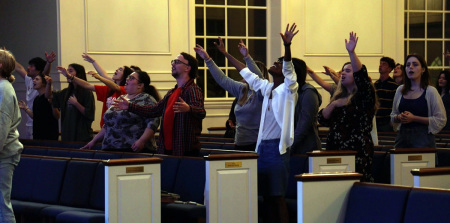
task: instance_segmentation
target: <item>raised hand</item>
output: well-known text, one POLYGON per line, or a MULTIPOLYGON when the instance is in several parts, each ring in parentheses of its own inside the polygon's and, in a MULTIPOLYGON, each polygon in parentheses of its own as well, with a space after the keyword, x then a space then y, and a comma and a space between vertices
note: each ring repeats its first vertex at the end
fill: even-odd
POLYGON ((306 68, 307 74, 311 74, 315 73, 308 65, 306 68))
POLYGON ((119 97, 120 98, 115 99, 112 105, 114 109, 114 110, 118 111, 123 110, 127 110, 129 105, 129 102, 123 95, 119 97))
POLYGON ((100 77, 100 76, 97 72, 93 71, 89 71, 87 74, 91 75, 92 77, 98 80, 100 77))
POLYGON ((65 68, 61 66, 57 66, 57 70, 63 75, 67 78, 71 77, 68 73, 66 68, 65 68))
POLYGON ((215 42, 214 43, 214 44, 219 51, 223 54, 227 53, 226 52, 225 47, 223 41, 221 37, 218 37, 218 39, 219 43, 215 42))
POLYGON ((175 105, 173 107, 175 113, 187 112, 190 111, 190 106, 180 97, 179 96, 179 101, 175 102, 175 105))
POLYGON ((248 49, 244 43, 242 39, 241 39, 239 44, 238 47, 240 52, 244 57, 248 57, 249 53, 248 54, 248 49))
POLYGON ((356 33, 352 32, 350 34, 349 40, 345 39, 346 48, 348 52, 354 52, 356 46, 358 41, 358 36, 357 38, 356 33))
POLYGON ((284 43, 285 44, 290 44, 293 38, 299 31, 298 29, 296 32, 296 28, 297 26, 294 22, 290 28, 288 23, 284 34, 282 33, 280 33, 281 36, 284 43))
POLYGON ((197 44, 196 43, 196 48, 195 46, 194 51, 204 60, 208 60, 210 57, 203 47, 201 45, 197 44))
POLYGON ((83 53, 82 56, 84 60, 90 63, 94 63, 95 61, 91 56, 86 53, 83 53))
POLYGON ((46 51, 45 53, 45 57, 47 62, 50 63, 54 62, 56 58, 56 53, 53 51, 49 54, 48 55, 46 51))
POLYGON ((44 75, 44 78, 47 84, 52 84, 52 78, 50 76, 46 75, 45 77, 44 75))

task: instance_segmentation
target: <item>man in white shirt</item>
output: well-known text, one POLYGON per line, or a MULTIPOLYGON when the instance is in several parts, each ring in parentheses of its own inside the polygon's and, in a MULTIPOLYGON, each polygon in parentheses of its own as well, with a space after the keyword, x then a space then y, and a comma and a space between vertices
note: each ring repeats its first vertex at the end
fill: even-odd
MULTIPOLYGON (((33 110, 33 102, 35 98, 39 94, 38 91, 33 88, 33 80, 39 73, 43 73, 45 75, 49 75, 51 68, 51 63, 56 59, 56 55, 53 51, 49 54, 45 53, 46 60, 39 57, 35 57, 29 61, 27 70, 19 63, 16 61, 15 71, 24 79, 26 90, 26 102, 28 109, 33 110)), ((26 126, 26 134, 21 134, 21 138, 29 139, 33 139, 33 120, 29 115, 24 115, 27 117, 26 126)))

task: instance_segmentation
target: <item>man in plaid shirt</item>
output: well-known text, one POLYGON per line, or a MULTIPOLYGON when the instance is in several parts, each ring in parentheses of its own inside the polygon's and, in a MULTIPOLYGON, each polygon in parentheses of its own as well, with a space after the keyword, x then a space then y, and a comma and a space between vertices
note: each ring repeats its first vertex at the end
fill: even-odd
POLYGON ((194 81, 197 77, 198 65, 196 58, 189 54, 182 52, 176 59, 172 60, 172 76, 176 79, 177 83, 173 89, 169 90, 162 100, 153 106, 146 106, 129 103, 125 98, 121 97, 113 104, 114 108, 120 110, 127 110, 142 116, 149 117, 157 117, 162 116, 161 122, 158 153, 170 155, 183 156, 198 156, 200 148, 200 143, 197 137, 201 134, 202 128, 202 120, 206 117, 206 112, 204 108, 204 97, 200 89, 194 81))

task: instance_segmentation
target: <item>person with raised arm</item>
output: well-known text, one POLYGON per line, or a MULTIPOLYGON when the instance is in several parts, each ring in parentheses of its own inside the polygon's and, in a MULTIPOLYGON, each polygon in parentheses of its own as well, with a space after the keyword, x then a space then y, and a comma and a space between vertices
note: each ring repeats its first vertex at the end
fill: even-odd
MULTIPOLYGON (((111 107, 106 111, 104 116, 105 124, 97 135, 85 146, 80 149, 92 149, 95 145, 95 143, 103 138, 102 145, 102 150, 110 151, 133 152, 144 152, 148 153, 156 151, 156 143, 154 137, 154 135, 159 125, 159 118, 146 118, 124 110, 119 110, 117 111, 111 107)), ((158 102, 151 95, 150 76, 145 72, 141 71, 137 71, 128 76, 125 86, 127 94, 123 97, 131 102, 142 105, 154 105, 158 102)))
POLYGON ((315 73, 311 68, 307 67, 307 74, 318 84, 324 89, 331 94, 329 95, 331 96, 333 95, 341 76, 341 72, 336 72, 331 68, 327 66, 323 66, 325 70, 325 72, 321 72, 327 75, 332 79, 334 83, 329 83, 324 80, 315 73))
POLYGON ((20 155, 23 149, 23 145, 19 142, 19 133, 17 129, 21 121, 21 113, 18 104, 18 102, 12 83, 15 79, 12 73, 14 71, 16 62, 14 56, 8 51, 0 48, 0 127, 1 125, 0 132, 0 222, 12 223, 16 222, 11 201, 11 191, 14 171, 20 160, 20 155))
MULTIPOLYGON (((16 61, 15 70, 24 80, 25 85, 26 89, 26 103, 28 108, 32 110, 33 106, 34 99, 39 95, 38 91, 33 88, 33 80, 35 76, 41 73, 48 76, 51 70, 51 64, 56 60, 56 55, 53 51, 48 54, 45 51, 45 56, 46 60, 39 57, 32 58, 28 63, 27 71, 19 62, 16 61)), ((33 135, 33 119, 29 116, 27 116, 26 129, 26 133, 20 137, 28 139, 32 139, 33 135)))
POLYGON ((326 150, 353 150, 357 152, 355 159, 356 165, 356 171, 364 175, 361 181, 366 182, 373 182, 372 171, 372 164, 374 149, 373 141, 371 135, 373 120, 377 107, 377 103, 375 89, 368 75, 366 67, 360 61, 355 51, 358 39, 355 33, 351 32, 349 40, 345 39, 345 43, 351 62, 344 64, 340 81, 334 94, 329 104, 323 109, 319 113, 318 117, 319 123, 330 128, 327 138, 326 150))
POLYGON ((256 150, 259 155, 258 162, 258 191, 263 197, 266 210, 264 210, 264 222, 289 222, 286 203, 284 198, 287 187, 290 155, 289 148, 293 143, 294 139, 294 119, 295 107, 298 97, 298 86, 297 79, 292 60, 290 47, 292 39, 298 33, 295 22, 292 26, 287 25, 284 34, 280 33, 285 49, 285 54, 283 58, 275 61, 268 71, 273 76, 273 83, 260 78, 247 68, 239 69, 240 73, 249 85, 250 89, 254 89, 257 93, 259 90, 264 97, 263 101, 261 118, 256 150))
POLYGON ((394 148, 436 148, 435 138, 435 134, 441 131, 446 124, 447 120, 446 111, 442 100, 436 88, 430 85, 430 76, 426 61, 422 56, 413 54, 407 56, 405 62, 405 67, 404 84, 398 87, 395 94, 391 116, 391 121, 395 130, 399 132, 395 140, 394 148))
MULTIPOLYGON (((207 66, 213 77, 220 86, 236 97, 237 102, 233 112, 234 112, 236 119, 235 149, 238 150, 251 151, 255 151, 259 128, 263 97, 260 91, 258 92, 251 90, 246 82, 236 81, 226 76, 223 72, 215 63, 203 47, 197 44, 197 45, 194 49, 197 54, 203 59, 204 59, 207 66)), ((219 36, 219 44, 215 44, 219 51, 227 55, 227 58, 232 57, 232 60, 241 64, 238 66, 245 67, 245 66, 236 59, 227 53, 226 53, 222 39, 219 36)), ((240 50, 243 55, 248 55, 246 45, 241 45, 240 50)), ((258 73, 261 73, 258 68, 254 65, 258 71, 258 73)))
POLYGON ((91 126, 95 115, 95 102, 92 92, 80 87, 75 83, 72 82, 75 77, 86 80, 86 73, 84 67, 81 65, 73 63, 69 65, 67 69, 63 67, 57 67, 58 71, 67 78, 69 85, 68 87, 59 91, 52 92, 52 81, 46 83, 51 86, 46 89, 46 94, 52 98, 52 106, 59 109, 61 113, 61 141, 82 141, 87 142, 92 139, 92 130, 91 126))
POLYGON ((51 80, 50 76, 47 76, 42 73, 38 73, 34 78, 33 83, 33 88, 39 92, 39 94, 34 100, 32 109, 29 108, 24 101, 19 101, 19 107, 25 111, 33 120, 33 139, 42 140, 58 140, 59 136, 59 132, 58 119, 60 118, 60 114, 58 109, 52 107, 52 99, 48 99, 50 96, 45 94, 51 86, 50 84, 46 84, 51 80))
POLYGON ((113 104, 114 109, 119 110, 125 110, 146 117, 161 117, 161 122, 158 153, 179 156, 198 156, 200 151, 201 146, 198 138, 202 130, 202 122, 206 115, 204 107, 204 98, 201 90, 194 81, 197 76, 198 66, 198 62, 196 58, 189 54, 182 52, 175 59, 171 61, 172 67, 172 76, 176 79, 177 83, 173 89, 169 90, 162 100, 155 105, 141 105, 134 103, 130 103, 128 99, 122 96, 115 100, 113 104))
MULTIPOLYGON (((125 88, 124 88, 127 78, 130 74, 134 72, 130 67, 126 66, 122 66, 116 69, 114 74, 111 78, 105 70, 101 67, 99 63, 86 53, 81 56, 85 59, 84 60, 92 64, 97 72, 91 71, 88 72, 91 76, 105 84, 106 85, 93 85, 86 81, 79 78, 75 77, 73 81, 75 83, 79 86, 85 89, 92 91, 96 93, 97 100, 103 102, 100 125, 102 128, 104 124, 104 114, 111 105, 115 99, 121 95, 126 94, 125 88)), ((161 98, 154 96, 157 101, 161 98)))

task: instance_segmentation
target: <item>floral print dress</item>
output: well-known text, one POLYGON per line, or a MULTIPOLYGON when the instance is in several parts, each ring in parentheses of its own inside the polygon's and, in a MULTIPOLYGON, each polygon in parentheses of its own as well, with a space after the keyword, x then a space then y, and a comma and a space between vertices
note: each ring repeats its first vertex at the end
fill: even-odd
POLYGON ((334 109, 329 119, 325 119, 322 113, 323 109, 319 112, 318 119, 320 124, 329 127, 329 133, 327 137, 327 141, 326 150, 352 150, 358 152, 355 158, 356 166, 356 171, 363 174, 362 182, 373 182, 372 171, 372 164, 374 149, 373 142, 371 136, 372 122, 375 112, 375 105, 376 99, 375 92, 364 64, 360 71, 354 73, 354 80, 358 89, 348 105, 342 107, 338 107, 334 109))

